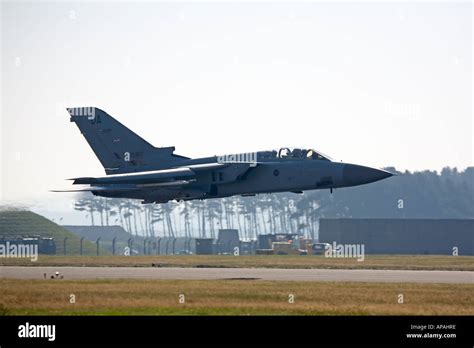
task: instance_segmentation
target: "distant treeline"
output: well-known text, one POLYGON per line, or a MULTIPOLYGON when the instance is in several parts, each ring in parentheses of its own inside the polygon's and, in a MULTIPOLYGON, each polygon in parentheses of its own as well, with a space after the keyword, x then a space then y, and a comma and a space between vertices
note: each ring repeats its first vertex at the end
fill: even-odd
POLYGON ((165 204, 142 204, 137 200, 103 198, 90 195, 79 195, 74 208, 86 214, 92 225, 120 225, 132 235, 154 236, 215 237, 219 228, 239 228, 241 238, 255 238, 258 234, 273 233, 302 233, 308 236, 314 236, 317 230, 319 218, 457 218, 474 218, 474 167, 470 167, 460 173, 456 168, 444 168, 439 174, 435 171, 409 172, 399 172, 392 168, 384 168, 398 175, 382 181, 353 188, 335 189, 332 195, 328 190, 308 191, 302 194, 285 193, 273 194, 262 194, 252 197, 233 197, 200 201, 172 202, 165 204))

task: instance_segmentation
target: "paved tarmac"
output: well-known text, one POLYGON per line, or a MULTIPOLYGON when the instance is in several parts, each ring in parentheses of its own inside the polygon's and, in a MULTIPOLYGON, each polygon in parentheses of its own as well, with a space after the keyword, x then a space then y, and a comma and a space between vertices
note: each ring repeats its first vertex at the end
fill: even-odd
POLYGON ((457 283, 474 284, 474 272, 468 271, 434 271, 392 270, 357 270, 335 269, 280 269, 258 268, 197 268, 121 267, 50 267, 36 266, 32 267, 18 266, 2 266, 0 270, 0 278, 39 279, 43 279, 45 273, 48 278, 57 271, 66 279, 127 279, 182 280, 226 280, 230 279, 286 281, 321 281, 352 282, 399 282, 422 283, 457 283))

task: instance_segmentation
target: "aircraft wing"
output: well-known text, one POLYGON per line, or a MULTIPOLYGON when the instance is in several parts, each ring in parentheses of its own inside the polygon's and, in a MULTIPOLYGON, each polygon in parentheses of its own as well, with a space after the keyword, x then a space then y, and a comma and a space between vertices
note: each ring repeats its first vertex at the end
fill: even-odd
POLYGON ((104 185, 121 184, 148 185, 157 185, 161 183, 164 184, 172 185, 172 183, 187 184, 195 179, 197 173, 204 171, 227 167, 230 166, 240 173, 244 172, 255 165, 247 163, 211 163, 209 164, 202 164, 192 165, 168 169, 142 172, 121 174, 116 174, 99 177, 84 177, 72 178, 74 184, 104 185))
POLYGON ((115 186, 108 185, 110 186, 94 186, 78 188, 65 190, 51 190, 51 192, 90 192, 94 191, 107 192, 125 191, 136 190, 137 188, 133 186, 129 187, 125 185, 115 186))
POLYGON ((195 180, 177 180, 177 181, 157 183, 145 184, 135 184, 137 185, 131 184, 132 185, 124 184, 116 184, 100 186, 96 186, 84 187, 75 189, 61 190, 53 190, 50 192, 94 192, 116 192, 131 191, 143 188, 150 187, 166 187, 181 186, 188 185, 195 180))
POLYGON ((52 192, 118 192, 134 190, 146 188, 166 188, 180 187, 191 184, 196 181, 196 175, 202 172, 221 168, 230 167, 229 176, 230 181, 234 181, 242 177, 251 167, 255 167, 256 164, 246 163, 208 163, 204 164, 198 164, 167 169, 123 174, 115 174, 99 177, 84 177, 72 178, 74 185, 90 185, 90 187, 57 191, 52 192))
POLYGON ((106 185, 117 184, 154 184, 164 182, 171 182, 179 180, 192 178, 196 175, 191 169, 183 167, 185 168, 180 168, 161 170, 132 173, 110 175, 102 177, 83 177, 70 179, 75 181, 72 184, 106 185))

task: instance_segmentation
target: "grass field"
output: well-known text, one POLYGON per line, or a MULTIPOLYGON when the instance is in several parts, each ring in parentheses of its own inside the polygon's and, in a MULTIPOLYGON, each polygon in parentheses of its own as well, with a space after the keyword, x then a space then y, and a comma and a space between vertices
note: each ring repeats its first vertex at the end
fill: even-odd
POLYGON ((422 255, 418 256, 408 255, 366 255, 365 260, 361 262, 350 258, 327 258, 323 256, 256 255, 252 256, 219 256, 215 255, 155 256, 46 256, 40 255, 37 262, 32 262, 28 259, 0 258, 0 265, 51 266, 125 266, 148 267, 153 265, 163 267, 253 267, 276 268, 320 268, 343 269, 396 269, 419 270, 445 270, 474 271, 474 256, 434 256, 422 255))
POLYGON ((211 281, 113 280, 88 280, 78 281, 56 280, 24 280, 0 279, 0 314, 5 315, 474 315, 474 285, 393 283, 281 282, 246 280, 211 281), (184 294, 185 304, 179 303, 179 294, 184 294), (70 303, 70 294, 75 294, 75 303, 70 303), (294 303, 289 303, 289 294, 294 294, 294 303), (398 303, 399 294, 403 294, 403 304, 398 303))

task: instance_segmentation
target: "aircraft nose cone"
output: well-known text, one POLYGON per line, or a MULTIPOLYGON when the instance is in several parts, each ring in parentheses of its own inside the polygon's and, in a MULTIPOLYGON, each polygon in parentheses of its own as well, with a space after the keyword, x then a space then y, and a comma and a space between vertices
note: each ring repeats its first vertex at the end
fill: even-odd
POLYGON ((363 166, 350 164, 345 164, 343 171, 343 180, 345 185, 352 186, 364 184, 373 182, 377 181, 393 176, 393 174, 389 172, 382 170, 372 168, 363 166))

